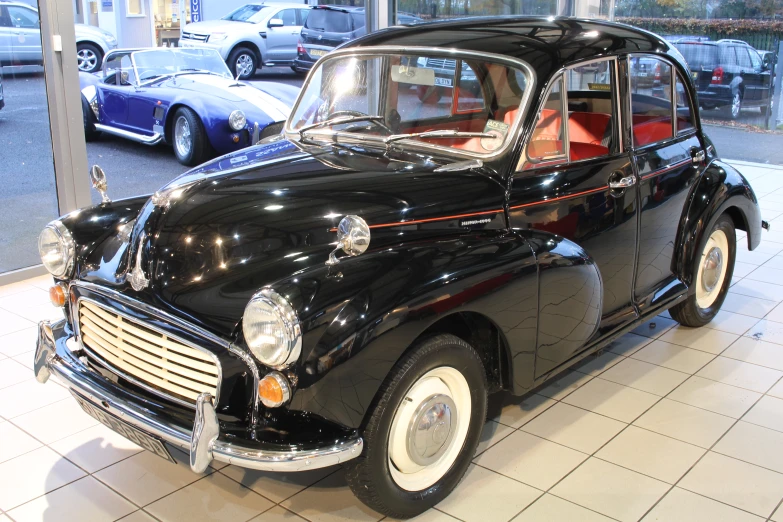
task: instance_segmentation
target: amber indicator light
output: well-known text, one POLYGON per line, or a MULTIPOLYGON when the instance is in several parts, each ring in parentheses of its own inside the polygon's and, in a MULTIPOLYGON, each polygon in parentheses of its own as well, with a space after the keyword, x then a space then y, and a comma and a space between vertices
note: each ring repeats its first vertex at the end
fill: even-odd
POLYGON ((287 383, 283 380, 285 379, 282 375, 272 373, 267 375, 259 381, 259 398, 264 405, 268 407, 276 407, 280 406, 286 402, 288 397, 287 383))
POLYGON ((65 291, 62 285, 57 284, 53 286, 49 289, 49 295, 51 304, 56 307, 62 307, 65 305, 66 299, 65 291))

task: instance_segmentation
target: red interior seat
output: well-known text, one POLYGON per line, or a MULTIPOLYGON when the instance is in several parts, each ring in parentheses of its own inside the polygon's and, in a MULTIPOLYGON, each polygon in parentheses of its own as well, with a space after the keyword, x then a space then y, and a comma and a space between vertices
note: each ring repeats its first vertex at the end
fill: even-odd
POLYGON ((633 115, 633 130, 635 146, 642 146, 660 141, 672 137, 672 121, 670 116, 661 116, 633 115))
POLYGON ((601 145, 607 130, 611 118, 609 114, 604 113, 574 112, 569 115, 568 121, 569 131, 569 139, 572 143, 576 142, 597 145, 601 145))
POLYGON ((559 140, 560 136, 562 119, 560 111, 552 109, 545 109, 542 110, 539 121, 532 135, 532 140, 536 141, 541 140, 559 140))

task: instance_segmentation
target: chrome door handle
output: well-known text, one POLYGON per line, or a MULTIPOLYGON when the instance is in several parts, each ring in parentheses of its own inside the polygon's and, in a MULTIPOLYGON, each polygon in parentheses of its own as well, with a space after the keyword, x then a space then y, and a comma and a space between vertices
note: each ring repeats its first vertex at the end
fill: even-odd
POLYGON ((692 153, 692 161, 694 166, 697 167, 702 163, 705 161, 706 157, 705 151, 703 150, 697 150, 692 153))
POLYGON ((611 189, 620 190, 628 188, 632 186, 636 183, 636 179, 634 175, 629 175, 621 178, 609 181, 609 188, 611 189))

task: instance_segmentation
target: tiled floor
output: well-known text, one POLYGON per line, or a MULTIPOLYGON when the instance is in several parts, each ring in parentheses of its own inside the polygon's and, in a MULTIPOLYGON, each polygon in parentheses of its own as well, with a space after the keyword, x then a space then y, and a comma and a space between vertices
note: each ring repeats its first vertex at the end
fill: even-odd
MULTIPOLYGON (((783 293, 783 171, 740 165, 758 193, 765 218, 774 224, 758 250, 750 253, 741 237, 735 278, 724 309, 708 327, 696 330, 678 327, 666 314, 656 317, 525 400, 494 396, 493 419, 487 422, 477 457, 455 494, 419 519, 427 522, 454 520, 489 522, 574 521, 783 521, 783 293)), ((339 467, 285 476, 217 465, 200 476, 191 472, 182 453, 176 466, 141 450, 83 414, 64 388, 51 381, 45 387, 34 381, 31 369, 36 320, 57 315, 47 299, 48 277, 0 288, 0 520, 33 521, 188 521, 374 521, 382 518, 352 497, 339 467)))

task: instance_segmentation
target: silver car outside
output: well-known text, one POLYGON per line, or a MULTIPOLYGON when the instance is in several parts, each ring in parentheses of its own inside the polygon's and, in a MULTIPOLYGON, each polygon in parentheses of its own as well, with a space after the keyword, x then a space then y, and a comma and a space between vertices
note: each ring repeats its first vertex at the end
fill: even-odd
MULTIPOLYGON (((43 63, 43 56, 41 44, 39 15, 37 9, 21 2, 10 2, 0 0, 0 65, 39 65, 43 63)), ((78 64, 80 70, 86 72, 95 72, 101 68, 103 57, 108 51, 117 48, 117 39, 110 33, 102 29, 82 24, 75 24, 78 64)))
POLYGON ((180 47, 196 47, 216 49, 226 62, 233 75, 243 79, 250 78, 261 66, 292 66, 297 54, 297 47, 301 30, 310 8, 304 4, 270 3, 253 3, 244 5, 221 19, 192 23, 185 26, 179 43, 180 47), (256 14, 246 21, 233 20, 243 9, 246 13, 256 10, 256 14))

